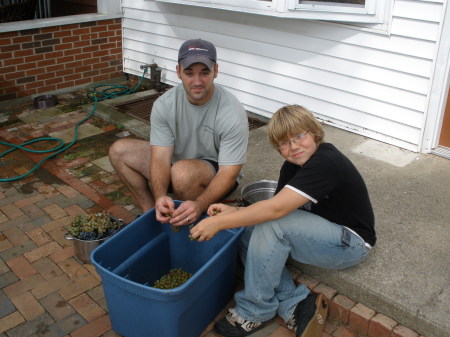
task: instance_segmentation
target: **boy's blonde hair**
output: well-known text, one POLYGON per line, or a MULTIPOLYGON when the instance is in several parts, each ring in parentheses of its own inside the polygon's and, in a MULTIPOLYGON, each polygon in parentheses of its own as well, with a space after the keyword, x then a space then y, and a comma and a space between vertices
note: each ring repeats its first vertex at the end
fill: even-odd
POLYGON ((316 144, 323 143, 324 133, 322 126, 311 112, 307 109, 298 105, 289 105, 281 108, 275 112, 270 121, 268 127, 268 132, 269 140, 273 147, 278 150, 278 145, 293 136, 306 131, 310 133, 314 138, 316 144))

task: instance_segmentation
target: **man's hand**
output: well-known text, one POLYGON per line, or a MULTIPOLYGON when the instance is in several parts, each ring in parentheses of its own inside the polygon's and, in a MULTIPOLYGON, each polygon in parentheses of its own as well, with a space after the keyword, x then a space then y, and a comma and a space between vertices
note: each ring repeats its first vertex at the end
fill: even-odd
POLYGON ((175 212, 175 204, 173 200, 169 197, 168 196, 165 196, 158 198, 155 203, 156 219, 158 222, 165 223, 169 223, 173 217, 173 216, 175 212))
POLYGON ((188 200, 184 202, 172 213, 172 218, 169 223, 175 226, 186 225, 192 224, 194 222, 200 217, 203 212, 203 210, 197 202, 188 200))

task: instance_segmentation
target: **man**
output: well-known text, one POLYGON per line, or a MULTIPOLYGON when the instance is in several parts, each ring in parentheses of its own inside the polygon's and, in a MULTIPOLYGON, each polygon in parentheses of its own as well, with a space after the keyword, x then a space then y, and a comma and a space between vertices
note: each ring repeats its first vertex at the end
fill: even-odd
POLYGON ((150 144, 143 140, 129 139, 121 139, 111 146, 109 154, 112 165, 145 213, 154 207, 158 221, 175 225, 187 225, 195 222, 211 203, 216 202, 237 188, 237 180, 246 157, 248 138, 248 122, 246 113, 243 107, 235 97, 221 86, 213 83, 218 74, 218 66, 215 46, 210 42, 199 39, 185 41, 179 50, 176 72, 182 83, 162 95, 153 105, 151 116, 151 125, 150 144), (175 210, 174 201, 167 195, 171 191, 176 199, 186 200, 175 210))

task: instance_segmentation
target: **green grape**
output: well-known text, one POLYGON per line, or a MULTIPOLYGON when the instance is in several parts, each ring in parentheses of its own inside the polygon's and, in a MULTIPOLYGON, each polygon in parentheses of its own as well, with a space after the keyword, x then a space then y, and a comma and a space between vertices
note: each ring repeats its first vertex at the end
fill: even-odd
POLYGON ((79 238, 80 233, 84 232, 88 233, 92 233, 92 237, 95 239, 99 238, 103 234, 107 233, 108 229, 118 230, 118 226, 116 222, 112 220, 107 212, 103 211, 104 212, 93 214, 80 214, 74 217, 69 227, 69 231, 74 237, 79 238))
POLYGON ((170 270, 168 274, 164 275, 158 280, 154 283, 154 287, 156 288, 163 289, 172 289, 180 286, 186 282, 191 276, 192 278, 192 274, 184 271, 180 268, 176 268, 171 270, 170 270))
POLYGON ((181 227, 179 226, 175 226, 171 224, 171 229, 172 227, 173 232, 177 232, 181 231, 181 227))

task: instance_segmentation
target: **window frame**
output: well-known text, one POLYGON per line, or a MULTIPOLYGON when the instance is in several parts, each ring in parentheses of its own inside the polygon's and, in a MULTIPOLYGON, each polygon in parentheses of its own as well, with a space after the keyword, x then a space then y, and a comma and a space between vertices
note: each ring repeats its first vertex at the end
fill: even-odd
POLYGON ((323 20, 325 21, 367 23, 386 23, 386 11, 387 5, 392 0, 366 0, 364 6, 340 3, 334 3, 324 4, 323 2, 311 1, 306 1, 301 5, 299 0, 273 0, 269 1, 261 0, 155 0, 161 2, 170 3, 235 11, 264 15, 297 19, 323 20))

